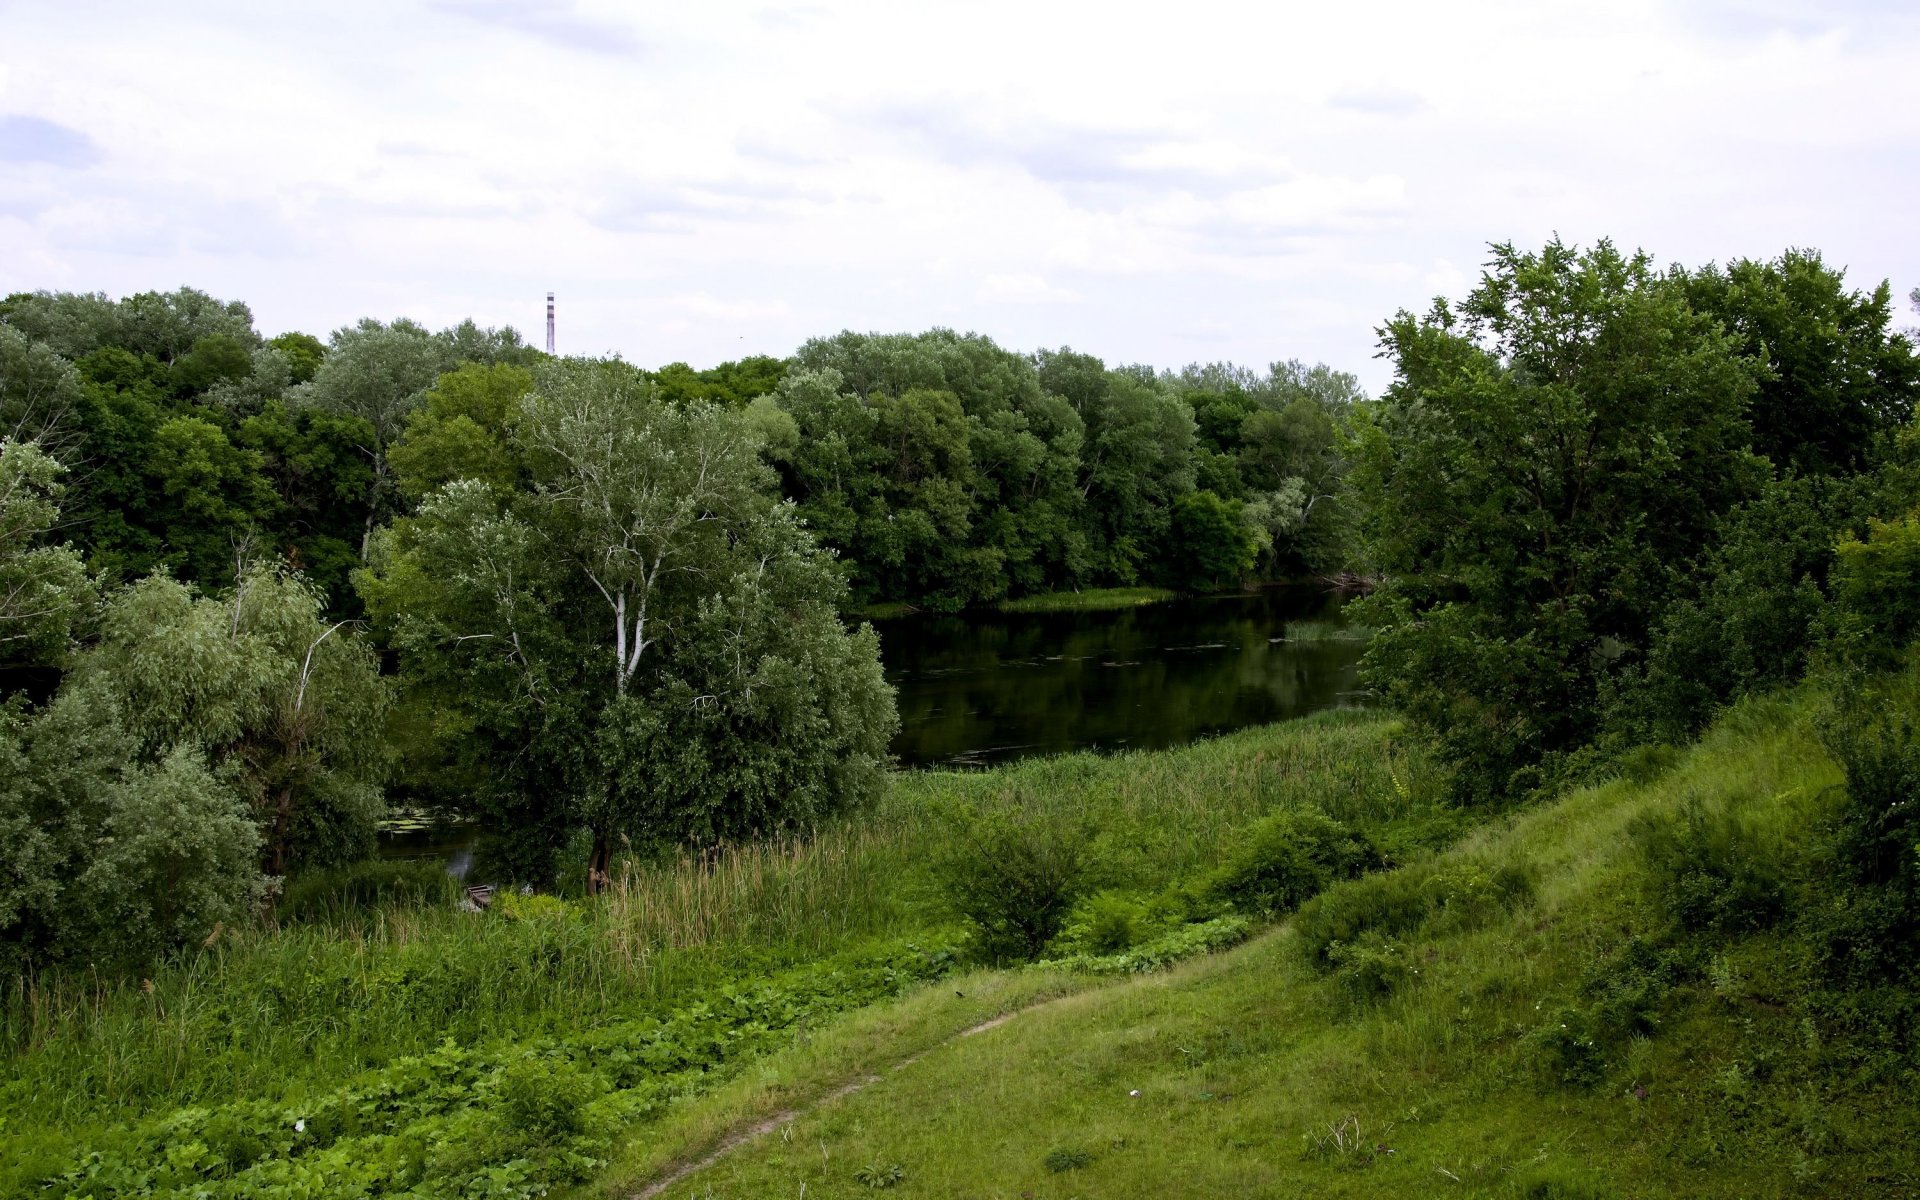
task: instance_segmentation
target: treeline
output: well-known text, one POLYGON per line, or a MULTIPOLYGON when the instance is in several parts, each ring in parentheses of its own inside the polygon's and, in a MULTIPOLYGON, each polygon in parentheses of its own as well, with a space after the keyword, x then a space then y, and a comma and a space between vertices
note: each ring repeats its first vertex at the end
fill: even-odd
MULTIPOLYGON (((1175 373, 1116 368, 1068 350, 1019 355, 980 337, 939 330, 920 335, 844 335, 808 342, 792 359, 750 358, 699 372, 677 363, 643 374, 666 402, 704 401, 753 412, 783 492, 848 568, 852 603, 900 602, 939 609, 1037 592, 1140 583, 1211 589, 1247 579, 1332 571, 1347 566, 1349 517, 1334 500, 1343 466, 1337 434, 1360 389, 1349 374, 1283 363, 1262 374, 1222 363, 1175 373)), ((135 580, 157 569, 206 586, 229 586, 240 562, 263 556, 286 562, 320 584, 335 612, 359 613, 350 579, 375 528, 411 507, 390 455, 414 426, 432 422, 427 396, 441 377, 465 367, 531 367, 546 359, 510 329, 483 329, 469 322, 436 333, 408 320, 359 322, 321 340, 300 332, 262 339, 246 306, 186 289, 113 301, 99 294, 21 293, 0 301, 0 398, 15 441, 35 440, 69 467, 62 522, 92 571, 112 579, 135 580)), ((526 374, 494 379, 495 390, 530 386, 526 374)))

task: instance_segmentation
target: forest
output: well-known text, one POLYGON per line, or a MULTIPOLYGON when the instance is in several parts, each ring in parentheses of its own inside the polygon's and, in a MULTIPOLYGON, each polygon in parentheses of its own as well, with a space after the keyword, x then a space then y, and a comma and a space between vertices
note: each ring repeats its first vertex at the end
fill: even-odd
MULTIPOLYGON (((1863 291, 1811 249, 1694 267, 1557 239, 1536 250, 1497 243, 1472 291, 1379 326, 1393 382, 1376 398, 1329 365, 1119 367, 1071 349, 1011 351, 976 333, 842 333, 708 369, 546 356, 512 330, 365 320, 329 333, 261 336, 246 305, 201 293, 17 293, 0 302, 0 760, 0 947, 11 1063, 0 1101, 43 1097, 0 1181, 64 1195, 531 1195, 635 1167, 633 1135, 790 1044, 789 1027, 882 1004, 965 969, 969 987, 1068 994, 1229 946, 1288 921, 1302 984, 1340 1011, 1402 1012, 1439 945, 1499 928, 1617 852, 1638 905, 1624 916, 1583 892, 1592 961, 1550 977, 1566 1019, 1513 1041, 1519 993, 1485 1033, 1572 1102, 1628 1079, 1661 1031, 1749 995, 1802 1038, 1716 1113, 1768 1129, 1774 1096, 1818 1093, 1861 1128, 1920 1073, 1920 359, 1885 284, 1863 291), (887 751, 898 721, 870 617, 1144 587, 1203 593, 1303 578, 1357 587, 1349 613, 1366 630, 1367 707, 1157 754, 1069 757, 974 775, 893 770, 887 751), (445 874, 372 860, 376 830, 403 810, 480 822, 483 875, 508 885, 495 912, 461 914, 445 874), (1631 826, 1567 825, 1599 848, 1549 881, 1540 813, 1588 813, 1595 795, 1633 796, 1631 826), (1782 740, 1803 748, 1791 786, 1709 785, 1782 740), (306 1066, 270 1065, 296 1027, 314 1048, 306 1066)), ((1915 1178, 1897 1146, 1855 1130, 1794 1141, 1816 1180, 1915 1178)), ((876 1160, 838 1183, 892 1187, 906 1169, 876 1160)), ((1057 1147, 1059 1176, 1120 1152, 1057 1147)), ((1344 1135, 1305 1156, 1314 1171, 1348 1152, 1344 1135)))

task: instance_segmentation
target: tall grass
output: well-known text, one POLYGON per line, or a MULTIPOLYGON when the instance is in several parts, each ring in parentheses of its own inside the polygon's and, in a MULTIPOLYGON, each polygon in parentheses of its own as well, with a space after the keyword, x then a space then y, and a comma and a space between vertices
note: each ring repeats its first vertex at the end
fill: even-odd
POLYGON ((1399 744, 1395 721, 1350 711, 1244 732, 1173 751, 1036 758, 988 772, 900 773, 876 802, 805 837, 627 862, 609 893, 591 901, 528 907, 519 919, 502 912, 466 913, 444 905, 325 910, 301 923, 233 931, 134 980, 71 969, 8 983, 0 1016, 0 1042, 10 1054, 0 1073, 0 1112, 13 1113, 9 1137, 31 1125, 72 1129, 177 1105, 276 1095, 321 1086, 440 1043, 526 1037, 664 1009, 739 976, 813 959, 872 940, 936 932, 948 922, 925 872, 949 827, 940 814, 958 806, 1032 804, 1083 817, 1098 831, 1099 853, 1144 887, 1168 883, 1221 861, 1239 828, 1276 808, 1312 806, 1355 824, 1399 820, 1434 801, 1433 770, 1415 751, 1399 744))
POLYGON ((1139 607, 1172 599, 1178 594, 1168 589, 1145 587, 1090 589, 1082 591, 1046 593, 1002 601, 995 605, 999 611, 1009 613, 1028 613, 1114 610, 1139 607))

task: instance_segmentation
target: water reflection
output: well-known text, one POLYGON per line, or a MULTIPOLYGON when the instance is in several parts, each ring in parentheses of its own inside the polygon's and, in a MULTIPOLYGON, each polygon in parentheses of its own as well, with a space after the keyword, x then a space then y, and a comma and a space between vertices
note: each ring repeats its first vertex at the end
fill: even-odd
POLYGON ((904 765, 980 765, 1035 754, 1085 748, 1164 747, 1202 736, 1357 702, 1357 665, 1363 646, 1354 640, 1289 640, 1284 635, 1288 621, 1340 622, 1340 599, 1321 589, 1273 588, 1250 594, 1189 599, 1116 612, 918 616, 878 623, 886 675, 897 689, 902 728, 892 749, 904 765))

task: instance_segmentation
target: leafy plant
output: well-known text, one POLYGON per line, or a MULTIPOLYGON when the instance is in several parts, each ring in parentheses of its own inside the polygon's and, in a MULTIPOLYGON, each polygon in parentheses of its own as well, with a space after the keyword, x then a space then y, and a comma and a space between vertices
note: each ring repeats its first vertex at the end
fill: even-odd
POLYGON ((1334 883, 1380 865, 1380 854, 1363 836, 1312 808, 1277 812, 1252 825, 1242 835, 1228 862, 1215 872, 1208 884, 1210 892, 1250 912, 1289 911, 1334 883))
POLYGON ((1073 905, 1088 885, 1091 865, 1085 852, 1085 832, 1014 795, 989 808, 959 813, 954 821, 954 841, 937 868, 950 904, 975 929, 981 956, 994 961, 1038 958, 1060 931, 1073 905))
POLYGON ((875 1162, 856 1169, 853 1173, 854 1180, 873 1190, 884 1190, 895 1186, 905 1179, 905 1168, 899 1163, 882 1164, 875 1162))

